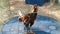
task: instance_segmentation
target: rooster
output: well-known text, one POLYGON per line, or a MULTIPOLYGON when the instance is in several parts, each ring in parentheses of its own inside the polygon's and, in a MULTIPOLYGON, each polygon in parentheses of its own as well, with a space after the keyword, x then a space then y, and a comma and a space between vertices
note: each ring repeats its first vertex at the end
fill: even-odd
MULTIPOLYGON (((24 22, 25 27, 26 25, 26 31, 30 23, 30 33, 33 34, 32 28, 32 24, 33 26, 35 19, 36 21, 37 11, 37 4, 34 4, 34 9, 33 13, 30 13, 23 16, 19 18, 20 23, 21 22, 24 22)), ((26 32, 26 34, 27 34, 27 33, 26 32)))

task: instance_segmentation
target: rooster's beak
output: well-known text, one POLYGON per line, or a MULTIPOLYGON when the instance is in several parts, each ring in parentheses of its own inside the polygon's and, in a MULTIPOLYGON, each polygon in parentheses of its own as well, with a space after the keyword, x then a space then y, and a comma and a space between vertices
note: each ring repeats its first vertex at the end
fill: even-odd
POLYGON ((23 21, 23 17, 21 17, 20 19, 19 17, 19 22, 22 22, 23 21))

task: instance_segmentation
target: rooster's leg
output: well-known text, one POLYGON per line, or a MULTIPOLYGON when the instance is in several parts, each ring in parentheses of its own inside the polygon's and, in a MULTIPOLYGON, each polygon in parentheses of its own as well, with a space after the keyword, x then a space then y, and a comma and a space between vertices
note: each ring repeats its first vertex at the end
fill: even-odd
POLYGON ((30 33, 33 33, 32 28, 33 22, 31 22, 30 27, 30 33))
POLYGON ((25 29, 24 27, 25 31, 24 34, 28 34, 28 24, 24 23, 25 27, 25 29))
POLYGON ((32 28, 31 26, 30 29, 30 33, 33 33, 32 28))
POLYGON ((25 34, 29 33, 28 32, 27 28, 25 26, 24 29, 25 30, 24 33, 25 34))

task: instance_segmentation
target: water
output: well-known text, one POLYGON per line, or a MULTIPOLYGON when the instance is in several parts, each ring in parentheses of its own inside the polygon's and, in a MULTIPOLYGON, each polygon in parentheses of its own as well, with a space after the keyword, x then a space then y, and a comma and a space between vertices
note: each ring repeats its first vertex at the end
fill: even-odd
MULTIPOLYGON (((49 17, 45 16, 38 15, 36 20, 35 21, 34 25, 32 27, 34 33, 35 31, 35 34, 54 34, 55 32, 59 32, 57 30, 57 20, 49 17)), ((19 22, 18 20, 18 16, 14 17, 4 22, 6 23, 4 24, 2 30, 2 34, 24 34, 24 26, 23 22, 19 22)), ((57 33, 57 34, 58 34, 59 33, 57 33)))

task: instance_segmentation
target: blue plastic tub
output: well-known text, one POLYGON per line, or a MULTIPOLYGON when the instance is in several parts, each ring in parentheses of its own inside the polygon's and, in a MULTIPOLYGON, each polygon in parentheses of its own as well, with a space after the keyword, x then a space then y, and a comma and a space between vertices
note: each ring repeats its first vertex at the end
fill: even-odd
POLYGON ((36 4, 40 6, 42 6, 45 2, 49 2, 51 0, 25 0, 26 4, 36 4))

